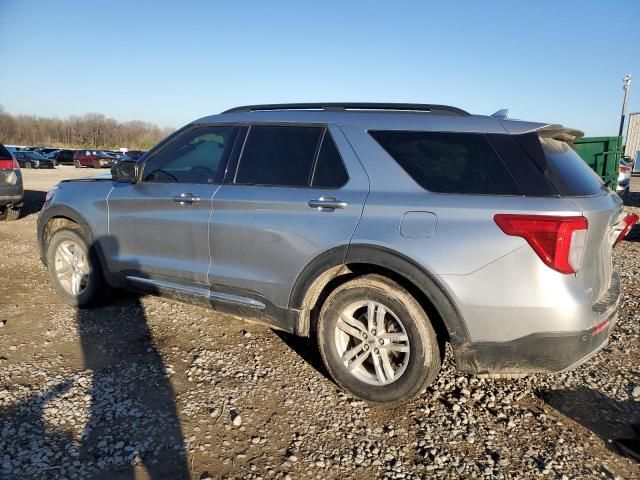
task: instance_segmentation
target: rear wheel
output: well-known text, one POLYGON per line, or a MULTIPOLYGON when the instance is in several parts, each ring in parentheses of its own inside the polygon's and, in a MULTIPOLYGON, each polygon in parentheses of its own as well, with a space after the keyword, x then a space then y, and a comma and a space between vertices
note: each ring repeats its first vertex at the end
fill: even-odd
POLYGON ((53 234, 47 248, 47 264, 49 275, 55 290, 61 299, 69 305, 82 307, 91 305, 99 299, 105 287, 100 265, 96 254, 79 230, 61 229, 53 234))
POLYGON ((74 160, 73 163, 75 168, 81 168, 81 165, 79 161, 78 160, 74 160))
POLYGON ((17 220, 20 216, 21 211, 21 207, 6 206, 8 207, 0 207, 0 221, 10 221, 17 220))
POLYGON ((347 282, 332 292, 321 309, 318 327, 318 339, 320 351, 326 368, 338 384, 355 395, 368 401, 384 404, 395 404, 407 401, 435 379, 440 370, 441 354, 434 329, 427 315, 417 301, 400 285, 384 277, 376 275, 368 275, 347 282))

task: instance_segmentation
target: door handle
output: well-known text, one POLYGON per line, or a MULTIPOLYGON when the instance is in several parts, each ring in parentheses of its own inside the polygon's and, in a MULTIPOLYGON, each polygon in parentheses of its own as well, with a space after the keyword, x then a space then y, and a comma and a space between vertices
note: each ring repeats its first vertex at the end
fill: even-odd
POLYGON ((185 192, 178 195, 174 197, 173 198, 174 201, 181 204, 182 205, 190 205, 194 203, 196 203, 200 201, 200 197, 192 194, 193 193, 189 193, 185 192))
POLYGON ((347 202, 339 200, 336 200, 336 198, 331 196, 323 196, 319 198, 308 202, 309 207, 318 209, 320 211, 333 211, 336 209, 343 209, 347 207, 347 202))

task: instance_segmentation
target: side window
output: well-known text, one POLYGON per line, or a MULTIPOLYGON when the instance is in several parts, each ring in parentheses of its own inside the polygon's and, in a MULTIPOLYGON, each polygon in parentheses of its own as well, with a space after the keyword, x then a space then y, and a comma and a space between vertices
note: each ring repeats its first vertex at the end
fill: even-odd
POLYGON ((145 165, 142 177, 143 181, 165 183, 216 183, 219 168, 232 145, 232 135, 234 130, 232 126, 211 126, 192 129, 184 133, 166 145, 148 159, 145 165))
POLYGON ((311 183, 311 187, 330 188, 338 188, 342 186, 347 182, 348 176, 336 145, 328 129, 323 138, 311 183))
POLYGON ((432 192, 464 194, 521 195, 521 190, 501 160, 495 152, 483 134, 465 133, 410 131, 369 131, 371 135, 404 170, 423 188, 432 192))
POLYGON ((323 128, 319 127, 261 126, 251 126, 240 159, 235 181, 236 184, 287 186, 305 187, 309 186, 313 165, 323 128))

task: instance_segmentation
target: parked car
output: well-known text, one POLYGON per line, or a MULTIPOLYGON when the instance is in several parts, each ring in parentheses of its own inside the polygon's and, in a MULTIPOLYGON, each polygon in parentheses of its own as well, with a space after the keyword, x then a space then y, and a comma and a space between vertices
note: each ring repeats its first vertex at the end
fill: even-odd
POLYGON ((583 134, 557 125, 468 114, 459 108, 434 105, 378 104, 298 104, 242 107, 198 120, 169 136, 138 161, 124 160, 113 167, 111 177, 63 181, 50 193, 38 221, 38 240, 42 259, 61 300, 83 308, 97 301, 107 285, 172 296, 266 322, 275 328, 317 339, 324 364, 337 383, 354 395, 375 403, 392 404, 410 399, 437 378, 446 342, 451 343, 458 371, 498 376, 560 371, 576 367, 604 347, 615 323, 620 294, 619 276, 612 271, 612 249, 627 233, 638 217, 624 214, 621 201, 565 142, 583 134))
POLYGON ((45 156, 48 156, 50 153, 58 151, 60 149, 54 148, 40 148, 36 150, 37 152, 45 156))
POLYGON ((620 160, 619 174, 617 182, 617 186, 616 190, 619 195, 624 195, 630 192, 630 187, 631 177, 632 171, 632 167, 625 160, 620 160))
POLYGON ((75 150, 70 150, 64 149, 59 151, 55 153, 55 159, 58 164, 62 164, 73 165, 74 163, 74 158, 75 150))
POLYGON ((22 168, 54 168, 55 166, 53 160, 46 157, 36 152, 32 151, 19 151, 14 153, 16 159, 22 168))
POLYGON ((0 220, 15 220, 19 217, 23 202, 23 186, 22 177, 19 164, 12 155, 1 143, 0 145, 0 220))
POLYGON ((132 159, 136 160, 142 157, 146 152, 147 151, 141 151, 131 150, 126 152, 126 156, 132 159))
POLYGON ((93 150, 83 149, 81 150, 77 150, 74 155, 74 166, 77 168, 85 167, 102 168, 109 168, 116 164, 116 159, 105 152, 100 150, 93 150))
POLYGON ((121 152, 111 151, 109 151, 105 153, 107 153, 118 161, 130 158, 121 152))

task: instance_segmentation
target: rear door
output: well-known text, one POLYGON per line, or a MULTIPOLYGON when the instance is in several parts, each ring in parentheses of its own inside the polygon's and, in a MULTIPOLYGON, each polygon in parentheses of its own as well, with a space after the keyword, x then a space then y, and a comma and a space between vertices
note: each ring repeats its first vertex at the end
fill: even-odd
POLYGON ((306 265, 319 255, 330 250, 344 256, 351 236, 360 217, 369 186, 365 172, 340 130, 323 126, 253 125, 244 129, 242 146, 236 166, 231 164, 225 182, 213 199, 211 241, 213 256, 209 279, 214 299, 219 295, 232 294, 239 303, 251 304, 247 298, 286 308, 293 283, 306 265))
POLYGON ((185 130, 148 157, 144 165, 140 181, 134 184, 117 183, 108 197, 109 219, 109 239, 105 243, 110 270, 137 282, 161 281, 177 286, 204 286, 203 295, 208 293, 207 273, 210 261, 208 235, 212 198, 219 187, 227 157, 233 143, 236 129, 230 126, 199 126, 185 130))

